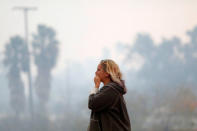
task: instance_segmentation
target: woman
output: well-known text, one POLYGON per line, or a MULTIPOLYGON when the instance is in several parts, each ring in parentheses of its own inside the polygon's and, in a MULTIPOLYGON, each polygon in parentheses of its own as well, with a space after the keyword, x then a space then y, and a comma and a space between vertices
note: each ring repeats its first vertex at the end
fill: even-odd
POLYGON ((88 131, 131 131, 131 129, 129 117, 127 111, 126 104, 123 96, 126 92, 126 88, 123 80, 122 79, 122 75, 117 64, 112 60, 108 59, 101 61, 97 68, 94 79, 95 86, 92 90, 89 96, 88 106, 91 111, 90 123, 88 127, 88 131), (99 88, 101 81, 104 85, 99 91, 99 88))

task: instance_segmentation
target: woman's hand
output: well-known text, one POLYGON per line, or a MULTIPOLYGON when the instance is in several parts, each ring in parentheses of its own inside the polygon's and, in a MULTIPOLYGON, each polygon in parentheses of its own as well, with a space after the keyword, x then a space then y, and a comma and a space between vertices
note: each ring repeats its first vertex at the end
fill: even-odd
POLYGON ((100 82, 101 82, 99 77, 96 75, 94 78, 95 88, 99 88, 100 84, 100 82))

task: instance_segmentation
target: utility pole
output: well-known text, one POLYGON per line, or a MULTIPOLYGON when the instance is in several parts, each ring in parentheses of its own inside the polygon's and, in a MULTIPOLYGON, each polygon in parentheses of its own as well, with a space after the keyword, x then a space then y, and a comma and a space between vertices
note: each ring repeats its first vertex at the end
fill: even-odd
POLYGON ((66 74, 66 81, 65 79, 66 85, 66 94, 65 92, 66 96, 66 106, 67 104, 66 112, 69 113, 70 113, 70 101, 71 97, 70 90, 70 60, 67 60, 66 62, 67 66, 65 67, 67 67, 66 74))
POLYGON ((28 77, 29 94, 28 100, 29 98, 29 112, 31 116, 32 120, 33 120, 34 116, 34 108, 33 103, 34 105, 33 100, 32 84, 31 69, 31 57, 29 49, 28 40, 28 11, 38 10, 37 9, 36 7, 15 7, 12 9, 16 10, 20 10, 24 12, 24 19, 25 29, 24 27, 25 31, 25 40, 27 48, 28 54, 27 54, 29 58, 29 62, 28 67, 29 65, 28 69, 29 69, 27 73, 28 77))
POLYGON ((71 125, 70 127, 71 123, 69 119, 71 116, 70 117, 71 109, 71 105, 70 101, 72 96, 71 92, 72 93, 70 89, 70 79, 71 75, 69 74, 71 74, 71 70, 70 65, 71 61, 69 59, 66 61, 67 67, 66 65, 67 69, 66 76, 67 74, 66 78, 65 82, 66 80, 66 94, 65 92, 66 96, 66 117, 67 123, 66 130, 71 130, 71 125))

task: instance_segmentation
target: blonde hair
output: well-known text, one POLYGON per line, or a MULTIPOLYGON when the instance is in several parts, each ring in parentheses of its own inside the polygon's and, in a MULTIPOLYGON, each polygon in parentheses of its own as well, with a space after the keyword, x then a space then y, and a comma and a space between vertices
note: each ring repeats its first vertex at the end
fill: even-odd
POLYGON ((110 75, 110 79, 114 82, 117 83, 124 88, 125 93, 126 93, 126 89, 124 81, 122 78, 122 74, 119 68, 119 67, 113 60, 109 59, 104 59, 106 60, 101 60, 101 61, 100 63, 104 71, 108 73, 110 75))

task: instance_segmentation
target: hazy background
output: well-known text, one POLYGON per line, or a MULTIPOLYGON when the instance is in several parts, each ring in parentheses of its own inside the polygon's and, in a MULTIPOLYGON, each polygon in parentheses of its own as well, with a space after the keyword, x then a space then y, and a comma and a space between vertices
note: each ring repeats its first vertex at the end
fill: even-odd
POLYGON ((197 19, 196 14, 197 0, 95 0, 1 0, 0 3, 0 70, 0 131, 55 131, 82 131, 86 130, 89 122, 90 111, 87 106, 89 92, 94 86, 93 80, 95 71, 100 60, 109 58, 115 60, 119 65, 126 81, 128 92, 125 97, 133 131, 192 131, 197 130, 197 19), (25 33, 24 12, 14 7, 34 7, 37 9, 28 11, 28 42, 25 38, 25 33), (30 84, 32 87, 32 93, 30 89, 30 84))

